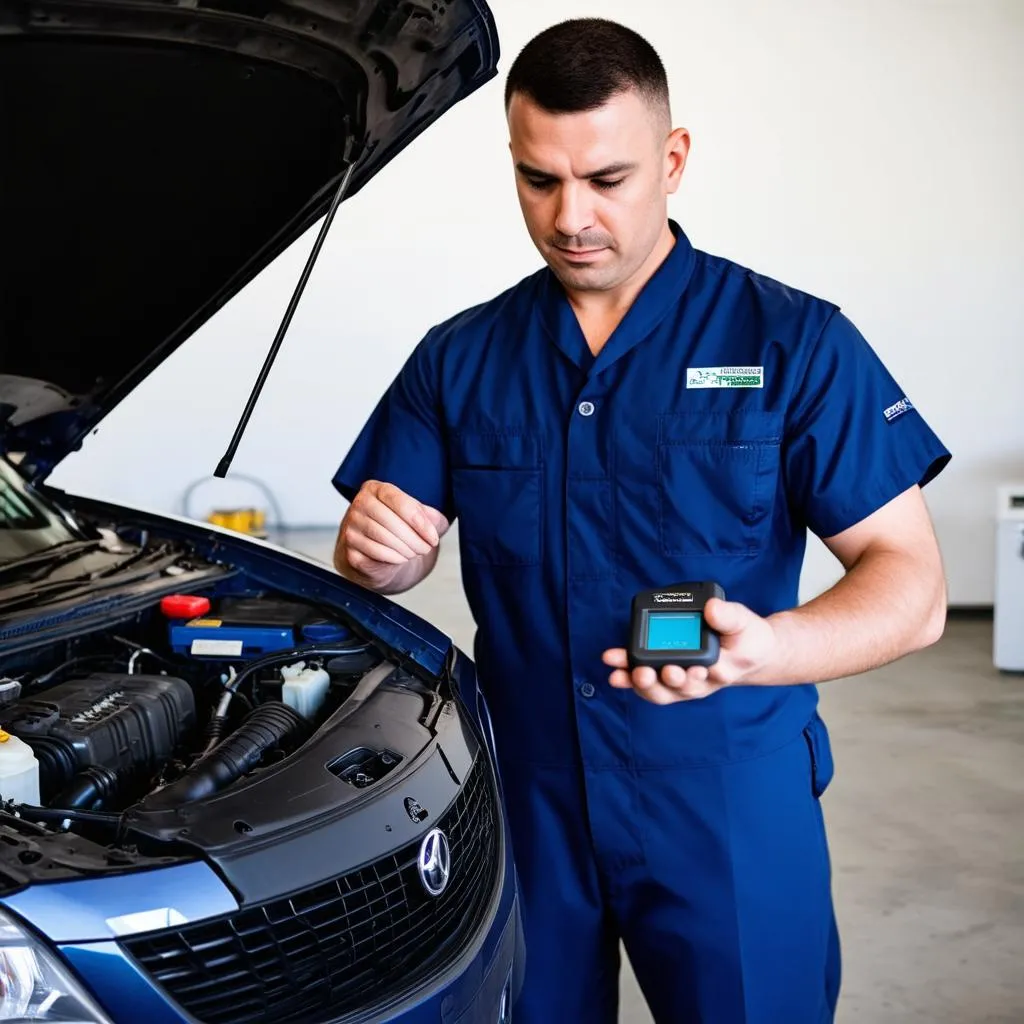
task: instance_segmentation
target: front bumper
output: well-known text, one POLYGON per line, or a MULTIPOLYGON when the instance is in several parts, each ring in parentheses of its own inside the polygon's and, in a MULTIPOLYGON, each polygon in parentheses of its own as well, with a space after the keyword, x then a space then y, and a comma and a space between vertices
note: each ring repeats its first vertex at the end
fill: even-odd
MULTIPOLYGON (((378 1024, 387 1020, 396 1024, 426 1024, 431 1021, 446 1024, 504 1024, 500 1015, 506 1000, 514 1000, 522 983, 522 933, 518 900, 512 876, 504 886, 498 909, 479 939, 461 960, 395 1006, 350 1014, 336 1019, 332 1024, 378 1024)), ((196 1024, 196 1020, 174 1005, 140 970, 113 941, 59 946, 61 953, 117 1024, 196 1024)))
MULTIPOLYGON (((138 949, 138 941, 169 934, 241 919, 239 903, 218 872, 207 863, 197 862, 127 875, 33 886, 0 902, 40 937, 55 946, 116 1024, 196 1024, 206 1017, 199 1011, 189 1012, 175 996, 172 984, 159 981, 159 960, 143 965, 128 948, 138 949)), ((505 1024, 501 1012, 518 994, 522 976, 523 946, 516 881, 507 825, 499 797, 494 804, 496 832, 486 892, 479 888, 473 927, 458 942, 411 977, 403 973, 355 1004, 338 1005, 337 1016, 331 1016, 331 999, 318 983, 326 1005, 318 1010, 315 1019, 323 1024, 376 1024, 387 1020, 409 1024, 505 1024)), ((277 1014, 270 1005, 234 1016, 234 1004, 220 1020, 268 1021, 313 1019, 293 1012, 277 1014)), ((492 759, 479 747, 489 789, 494 784, 492 759)), ((289 864, 287 849, 280 850, 277 884, 289 864)), ((196 964, 209 953, 196 945, 196 964)), ((263 886, 274 880, 263 875, 263 886)), ((400 798, 404 788, 389 796, 400 798)))
MULTIPOLYGON (((388 1003, 351 1011, 332 1019, 330 1024, 377 1024, 386 1020, 407 1024, 499 1024, 501 1007, 517 996, 522 974, 523 942, 514 866, 508 855, 507 826, 502 822, 505 841, 499 844, 500 865, 495 888, 479 927, 458 955, 440 965, 418 985, 388 1003)), ((197 1020, 174 1002, 115 940, 57 942, 56 948, 116 1024, 196 1024, 197 1020)), ((116 881, 120 888, 119 898, 111 903, 109 920, 131 921, 133 912, 154 920, 153 895, 162 905, 196 909, 204 903, 207 915, 221 913, 235 902, 212 870, 202 863, 131 875, 116 881)), ((101 881, 39 886, 4 901, 5 908, 18 915, 39 935, 42 925, 50 924, 53 935, 58 918, 68 930, 95 920, 101 881), (90 896, 91 907, 79 904, 75 889, 90 896)))

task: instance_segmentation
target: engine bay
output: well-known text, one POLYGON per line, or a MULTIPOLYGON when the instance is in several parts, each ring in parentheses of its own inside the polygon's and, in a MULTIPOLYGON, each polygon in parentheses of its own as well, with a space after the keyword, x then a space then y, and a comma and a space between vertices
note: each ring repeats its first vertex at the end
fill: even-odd
MULTIPOLYGON (((329 609, 262 589, 245 589, 243 576, 201 592, 171 594, 129 620, 0 660, 0 837, 27 865, 44 856, 60 877, 85 857, 90 868, 166 860, 184 852, 176 843, 177 825, 208 803, 274 770, 383 685, 401 702, 401 717, 419 727, 416 746, 430 737, 424 723, 441 702, 435 689, 388 660, 387 652, 359 636, 329 609)), ((364 790, 393 772, 413 751, 347 739, 325 766, 350 792, 364 790)))

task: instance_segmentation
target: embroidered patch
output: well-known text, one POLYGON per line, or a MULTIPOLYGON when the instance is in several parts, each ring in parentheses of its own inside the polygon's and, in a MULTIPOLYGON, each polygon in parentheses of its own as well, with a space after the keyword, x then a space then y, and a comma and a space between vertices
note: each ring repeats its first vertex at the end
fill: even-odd
POLYGON ((899 401, 888 408, 884 410, 883 414, 887 422, 891 423, 914 408, 910 400, 904 397, 899 401))
POLYGON ((763 366, 727 366, 725 367, 695 368, 687 368, 686 388, 763 388, 763 366))

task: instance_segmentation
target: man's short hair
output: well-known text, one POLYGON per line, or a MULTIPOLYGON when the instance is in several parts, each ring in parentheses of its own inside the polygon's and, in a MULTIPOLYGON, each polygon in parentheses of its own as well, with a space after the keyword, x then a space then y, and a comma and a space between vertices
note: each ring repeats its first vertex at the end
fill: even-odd
POLYGON ((507 110, 514 93, 522 93, 543 109, 553 113, 575 113, 596 109, 621 92, 634 89, 654 108, 661 107, 669 117, 669 94, 667 77, 662 61, 650 43, 636 32, 613 21, 595 18, 566 20, 541 32, 522 49, 510 69, 505 85, 505 106, 507 110))

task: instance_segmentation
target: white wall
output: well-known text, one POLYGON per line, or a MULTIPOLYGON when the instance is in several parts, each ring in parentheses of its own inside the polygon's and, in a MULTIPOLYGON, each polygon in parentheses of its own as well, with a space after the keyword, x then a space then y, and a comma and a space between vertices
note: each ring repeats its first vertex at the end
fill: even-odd
MULTIPOLYGON (((1024 5, 1016 0, 794 0, 717 2, 492 0, 503 47, 500 77, 447 115, 340 212, 233 468, 270 485, 292 524, 335 523, 344 508, 328 481, 355 433, 412 346, 431 324, 506 287, 538 266, 515 201, 501 101, 504 72, 526 39, 557 18, 590 13, 626 20, 657 45, 669 69, 676 123, 689 127, 694 143, 684 182, 670 209, 698 246, 839 302, 866 334, 954 453, 954 462, 927 493, 944 549, 954 604, 990 603, 992 596, 992 519, 997 481, 1024 477, 1024 121, 1024 5)), ((184 488, 211 472, 223 452, 314 237, 311 231, 152 377, 52 479, 65 488, 179 512, 184 488), (171 427, 173 442, 156 441, 171 427)), ((215 502, 259 498, 253 489, 231 481, 203 484, 191 510, 201 516, 215 502)), ((813 545, 805 574, 805 593, 816 592, 837 577, 836 565, 821 545, 813 545)))

